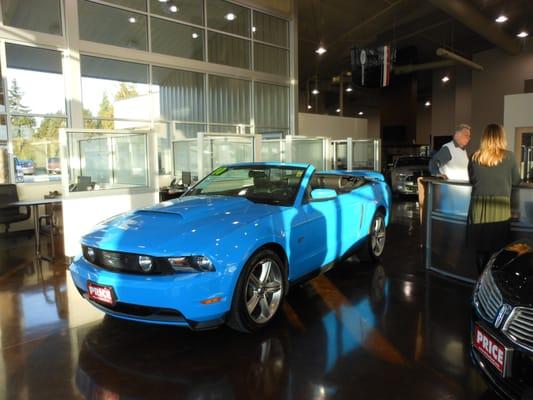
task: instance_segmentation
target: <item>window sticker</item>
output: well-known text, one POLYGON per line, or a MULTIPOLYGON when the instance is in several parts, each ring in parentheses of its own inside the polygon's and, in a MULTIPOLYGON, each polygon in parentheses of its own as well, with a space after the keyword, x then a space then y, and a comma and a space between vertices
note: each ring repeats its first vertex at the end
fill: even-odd
POLYGON ((227 167, 219 167, 213 171, 212 175, 217 176, 219 176, 223 174, 228 170, 227 167))

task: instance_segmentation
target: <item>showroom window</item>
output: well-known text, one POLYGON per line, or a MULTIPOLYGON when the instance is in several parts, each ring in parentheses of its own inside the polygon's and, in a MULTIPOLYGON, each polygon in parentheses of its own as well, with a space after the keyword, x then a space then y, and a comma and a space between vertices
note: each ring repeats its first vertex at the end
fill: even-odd
POLYGON ((209 122, 217 124, 241 124, 246 125, 250 124, 251 111, 250 108, 250 81, 219 76, 214 75, 210 75, 208 81, 209 85, 209 122))
POLYGON ((54 180, 59 180, 59 177, 53 175, 50 165, 59 155, 59 128, 66 127, 65 97, 61 63, 61 53, 57 51, 11 44, 6 44, 7 74, 7 95, 10 118, 9 122, 10 134, 15 159, 15 173, 17 182, 32 182, 54 180))
POLYGON ((252 29, 254 41, 254 70, 284 76, 289 76, 289 26, 287 21, 285 20, 254 11, 253 16, 253 27, 252 29))
POLYGON ((78 0, 78 8, 80 39, 90 41, 118 46, 140 50, 147 50, 147 18, 145 15, 117 8, 99 4, 86 0, 78 0))
POLYGON ((82 55, 81 60, 82 92, 82 102, 85 128, 92 129, 115 129, 148 128, 151 120, 150 112, 152 104, 148 81, 148 66, 144 64, 133 63, 122 61, 82 55))
POLYGON ((209 32, 208 35, 209 62, 220 64, 228 65, 236 67, 250 69, 250 42, 251 41, 214 32, 209 32))
POLYGON ((172 141, 179 139, 195 138, 198 132, 206 132, 205 117, 205 75, 201 73, 153 66, 152 70, 153 120, 160 121, 153 125, 158 138, 159 152, 159 174, 170 174, 172 168, 171 151, 172 141))
POLYGON ((179 2, 171 1, 150 0, 150 10, 152 14, 174 19, 185 22, 198 25, 204 25, 203 10, 203 0, 180 0, 179 2))
POLYGON ((250 10, 244 7, 222 0, 209 0, 207 3, 207 28, 245 37, 250 37, 250 10))
POLYGON ((285 86, 274 85, 265 83, 255 82, 254 87, 254 112, 256 131, 258 133, 273 133, 277 132, 285 134, 288 130, 289 126, 289 112, 290 108, 289 99, 289 88, 285 86))
POLYGON ((2 0, 1 4, 2 8, 3 24, 9 26, 41 32, 56 35, 62 35, 62 24, 60 0, 2 0))
POLYGON ((164 20, 159 18, 151 18, 151 44, 152 52, 187 58, 200 60, 204 60, 204 29, 181 24, 171 21, 164 20))

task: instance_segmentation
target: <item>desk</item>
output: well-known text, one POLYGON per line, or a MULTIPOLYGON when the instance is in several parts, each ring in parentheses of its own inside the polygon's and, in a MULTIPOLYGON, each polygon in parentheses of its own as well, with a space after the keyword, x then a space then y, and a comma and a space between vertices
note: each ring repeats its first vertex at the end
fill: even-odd
MULTIPOLYGON (((427 184, 423 223, 425 235, 425 265, 427 269, 449 277, 470 283, 474 283, 478 277, 474 249, 466 246, 467 236, 466 232, 471 193, 471 184, 428 178, 424 178, 424 182, 427 184)), ((511 241, 527 239, 533 239, 533 186, 529 184, 521 184, 513 188, 511 198, 511 241)))
POLYGON ((48 261, 53 261, 53 259, 45 256, 41 256, 40 251, 40 234, 39 211, 39 205, 56 204, 60 204, 63 198, 57 197, 56 198, 44 199, 21 201, 13 202, 6 205, 10 207, 13 206, 30 206, 32 210, 34 227, 35 239, 35 253, 38 258, 44 259, 48 261))
POLYGON ((159 200, 160 202, 169 200, 181 197, 189 188, 184 186, 180 187, 179 186, 177 187, 164 187, 160 188, 159 195, 159 200))

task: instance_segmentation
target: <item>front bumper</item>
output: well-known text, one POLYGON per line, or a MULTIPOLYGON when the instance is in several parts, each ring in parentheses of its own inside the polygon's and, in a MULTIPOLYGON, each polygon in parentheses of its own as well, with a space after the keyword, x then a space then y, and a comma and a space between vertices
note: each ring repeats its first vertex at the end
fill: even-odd
POLYGON ((519 348, 514 344, 498 330, 495 329, 480 318, 474 311, 471 326, 471 348, 470 353, 472 361, 481 372, 489 385, 498 393, 506 398, 515 399, 533 399, 533 355, 519 348), (495 339, 496 339, 506 347, 514 350, 511 359, 511 372, 509 378, 503 378, 495 367, 480 354, 474 347, 473 343, 474 327, 476 323, 480 326, 495 339))
POLYGON ((190 327, 194 329, 203 329, 218 325, 224 322, 226 314, 230 308, 233 290, 233 277, 219 272, 193 273, 170 275, 138 275, 112 272, 95 266, 87 261, 82 257, 77 257, 69 268, 74 282, 81 295, 87 299, 87 281, 112 287, 117 300, 115 307, 88 300, 93 305, 106 313, 115 317, 142 322, 190 327), (204 305, 202 301, 215 298, 221 298, 219 302, 204 305))

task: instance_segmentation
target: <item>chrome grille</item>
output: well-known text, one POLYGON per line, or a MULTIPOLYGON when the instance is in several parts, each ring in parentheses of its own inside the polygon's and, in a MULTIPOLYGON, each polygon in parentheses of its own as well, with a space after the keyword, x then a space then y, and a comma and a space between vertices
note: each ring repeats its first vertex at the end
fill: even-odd
POLYGON ((491 272, 488 269, 483 276, 476 294, 476 305, 481 316, 488 322, 493 323, 497 316, 499 311, 503 304, 502 296, 494 280, 491 272))
POLYGON ((517 307, 513 311, 505 325, 503 331, 513 342, 533 352, 533 308, 517 307))

